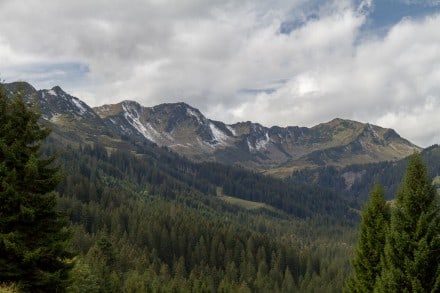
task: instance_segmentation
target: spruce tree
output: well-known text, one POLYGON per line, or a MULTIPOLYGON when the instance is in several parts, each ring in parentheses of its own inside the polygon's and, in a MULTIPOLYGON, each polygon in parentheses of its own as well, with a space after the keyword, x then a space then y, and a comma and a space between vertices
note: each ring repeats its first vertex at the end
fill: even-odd
POLYGON ((354 275, 347 281, 346 291, 351 292, 372 292, 377 280, 381 273, 381 258, 383 257, 388 219, 389 210, 384 199, 384 193, 381 185, 376 185, 370 195, 370 199, 362 211, 362 217, 358 242, 355 251, 353 262, 354 275))
POLYGON ((12 98, 7 97, 0 84, 0 283, 15 283, 22 292, 63 292, 68 280, 68 273, 71 267, 69 260, 72 256, 68 249, 70 234, 65 218, 56 209, 56 195, 53 191, 61 179, 59 168, 54 165, 54 157, 42 158, 40 148, 43 141, 50 132, 38 123, 39 115, 24 101, 23 97, 17 95, 12 98))
POLYGON ((439 198, 432 185, 425 166, 419 154, 415 154, 410 157, 406 172, 401 187, 398 192, 395 205, 392 209, 390 227, 386 241, 382 275, 375 292, 440 292, 439 280, 440 266, 440 221, 439 198))

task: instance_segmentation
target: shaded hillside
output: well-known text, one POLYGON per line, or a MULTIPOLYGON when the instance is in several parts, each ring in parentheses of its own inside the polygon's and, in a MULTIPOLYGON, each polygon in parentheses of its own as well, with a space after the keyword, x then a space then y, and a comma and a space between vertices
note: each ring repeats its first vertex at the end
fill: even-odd
MULTIPOLYGON (((288 180, 294 184, 298 183, 305 184, 318 185, 321 187, 330 189, 339 194, 351 199, 355 198, 362 203, 368 198, 368 194, 375 182, 379 183, 384 186, 386 197, 388 199, 393 199, 398 187, 401 182, 407 162, 407 158, 393 162, 384 162, 372 164, 358 164, 341 168, 331 167, 333 166, 313 169, 306 169, 294 172, 288 180)), ((430 175, 435 179, 440 173, 440 146, 434 145, 421 152, 423 158, 427 164, 430 175)))
MULTIPOLYGON (((68 147, 62 157, 66 163, 66 171, 70 174, 75 174, 83 172, 89 177, 94 178, 101 172, 105 172, 114 177, 131 181, 143 191, 147 190, 151 193, 157 193, 171 200, 177 199, 179 194, 196 194, 203 195, 206 200, 221 201, 217 198, 219 187, 223 195, 266 204, 295 217, 302 218, 308 218, 316 216, 324 216, 340 220, 350 220, 355 216, 350 210, 350 203, 332 191, 313 185, 297 184, 293 185, 279 179, 269 177, 237 167, 223 165, 216 163, 195 163, 166 150, 153 146, 138 146, 136 155, 122 151, 113 151, 109 153, 105 147, 98 145, 93 146, 81 146, 79 150, 83 155, 73 156, 76 152, 74 148, 68 147), (79 169, 71 170, 70 162, 80 162, 79 169), (93 157, 93 161, 85 160, 88 156, 93 157)), ((89 188, 84 188, 82 197, 90 196, 89 188)), ((60 145, 53 137, 50 146, 60 145)))

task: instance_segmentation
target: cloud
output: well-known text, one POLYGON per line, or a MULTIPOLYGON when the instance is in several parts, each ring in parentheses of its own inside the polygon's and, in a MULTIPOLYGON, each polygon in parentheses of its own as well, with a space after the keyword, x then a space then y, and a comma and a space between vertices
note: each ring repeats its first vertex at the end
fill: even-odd
POLYGON ((383 126, 397 129, 402 135, 423 146, 439 142, 439 119, 436 114, 440 109, 440 85, 438 81, 440 77, 440 62, 438 53, 440 49, 440 37, 436 30, 440 23, 440 17, 436 15, 417 21, 406 19, 394 26, 383 38, 365 39, 355 46, 355 39, 364 19, 360 16, 347 12, 335 18, 321 19, 315 23, 307 25, 296 32, 296 44, 300 44, 293 56, 299 56, 305 64, 297 63, 297 72, 292 72, 292 78, 273 93, 260 93, 252 100, 244 103, 230 114, 237 119, 245 116, 268 125, 276 124, 287 125, 314 125, 319 122, 330 120, 335 117, 340 117, 377 123, 383 126), (314 37, 307 33, 301 32, 314 32, 314 37))
POLYGON ((0 75, 8 81, 25 78, 38 87, 47 87, 56 83, 92 105, 115 102, 124 99, 135 99, 148 107, 163 102, 184 101, 200 109, 209 117, 231 123, 246 120, 252 120, 267 125, 312 125, 338 117, 361 120, 396 128, 404 136, 421 145, 428 145, 439 141, 440 125, 435 112, 439 110, 439 52, 440 41, 437 29, 440 24, 439 15, 400 19, 380 35, 365 31, 371 22, 370 12, 382 7, 371 0, 320 1, 316 0, 274 1, 193 0, 175 1, 166 0, 134 1, 110 0, 85 1, 33 0, 23 1, 3 0, 0 5, 0 75))

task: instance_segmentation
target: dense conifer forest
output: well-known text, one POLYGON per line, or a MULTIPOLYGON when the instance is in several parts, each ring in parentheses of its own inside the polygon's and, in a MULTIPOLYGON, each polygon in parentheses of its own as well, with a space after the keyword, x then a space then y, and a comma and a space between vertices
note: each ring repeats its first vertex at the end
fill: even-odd
MULTIPOLYGON (((291 188, 280 180, 270 179, 248 171, 213 164, 196 165, 180 158, 157 161, 118 151, 109 154, 106 149, 98 146, 84 146, 79 149, 69 148, 59 154, 66 175, 58 190, 60 196, 59 205, 61 210, 65 210, 74 227, 73 245, 78 254, 73 274, 72 292, 121 292, 240 292, 285 292, 323 290, 329 292, 339 292, 350 269, 348 258, 353 240, 354 220, 346 217, 347 206, 336 202, 327 214, 313 211, 313 205, 320 206, 319 198, 321 190, 317 188, 315 192, 300 194, 310 198, 300 201, 305 204, 299 211, 286 206, 279 209, 248 209, 227 203, 216 195, 215 182, 222 187, 220 178, 212 174, 224 174, 231 186, 238 185, 242 182, 262 186, 259 192, 276 192, 287 197, 297 195, 282 188, 291 188), (179 174, 175 176, 163 170, 177 166, 193 176, 179 174), (276 188, 270 189, 272 183, 276 188)), ((328 204, 324 198, 322 205, 328 204)))
MULTIPOLYGON (((394 198, 402 181, 408 161, 407 159, 397 161, 387 161, 379 163, 365 164, 357 164, 341 168, 330 166, 314 169, 305 169, 294 172, 288 180, 294 184, 302 184, 317 185, 323 188, 329 189, 350 201, 362 204, 367 201, 371 189, 377 182, 383 186, 385 199, 389 200, 394 198), (351 184, 347 185, 343 177, 349 174, 354 177, 351 184)), ((440 175, 440 147, 437 145, 433 145, 421 151, 421 155, 423 159, 427 164, 428 173, 435 178, 440 175)))

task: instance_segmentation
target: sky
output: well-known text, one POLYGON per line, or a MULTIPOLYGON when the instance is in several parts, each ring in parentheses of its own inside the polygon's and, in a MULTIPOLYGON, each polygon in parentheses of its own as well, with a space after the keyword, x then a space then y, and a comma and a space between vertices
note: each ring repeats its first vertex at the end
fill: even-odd
POLYGON ((28 0, 24 1, 0 0, 0 78, 6 82, 28 81, 37 89, 50 88, 58 84, 67 92, 94 106, 128 100, 134 100, 145 106, 181 101, 199 109, 209 118, 226 122, 252 121, 268 126, 311 126, 331 120, 336 117, 370 123, 396 129, 402 136, 423 147, 440 142, 440 0, 210 0, 28 0))

